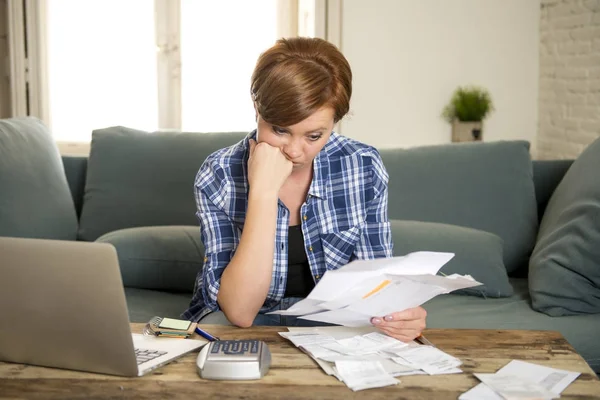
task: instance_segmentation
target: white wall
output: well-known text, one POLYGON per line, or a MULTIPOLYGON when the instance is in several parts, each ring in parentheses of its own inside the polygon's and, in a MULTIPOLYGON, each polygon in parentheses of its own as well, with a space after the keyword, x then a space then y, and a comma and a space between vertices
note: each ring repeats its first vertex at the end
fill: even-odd
POLYGON ((379 147, 405 147, 450 143, 450 125, 439 116, 457 86, 468 84, 482 85, 490 91, 496 110, 484 124, 484 141, 524 139, 535 145, 538 113, 538 64, 540 0, 343 0, 342 5, 342 31, 341 48, 352 66, 354 77, 354 89, 350 117, 342 123, 341 130, 343 134, 379 147))

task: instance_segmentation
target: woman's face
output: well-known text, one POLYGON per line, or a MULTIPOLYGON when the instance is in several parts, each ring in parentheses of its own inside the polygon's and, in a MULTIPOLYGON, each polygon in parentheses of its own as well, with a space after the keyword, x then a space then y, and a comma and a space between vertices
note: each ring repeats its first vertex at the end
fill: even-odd
POLYGON ((257 141, 266 143, 274 147, 280 148, 282 152, 293 164, 294 170, 300 170, 311 166, 314 159, 327 142, 333 129, 334 121, 334 110, 330 107, 325 107, 320 109, 302 121, 294 125, 286 127, 278 126, 273 125, 263 120, 261 116, 257 114, 257 141))

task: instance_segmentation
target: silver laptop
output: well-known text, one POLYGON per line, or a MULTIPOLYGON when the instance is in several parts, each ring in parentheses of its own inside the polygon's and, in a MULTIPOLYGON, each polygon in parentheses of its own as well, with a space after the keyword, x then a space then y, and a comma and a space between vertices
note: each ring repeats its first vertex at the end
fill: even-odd
POLYGON ((125 376, 140 376, 206 344, 205 340, 166 338, 131 334, 127 306, 116 252, 112 244, 0 237, 0 361, 20 363, 125 376))

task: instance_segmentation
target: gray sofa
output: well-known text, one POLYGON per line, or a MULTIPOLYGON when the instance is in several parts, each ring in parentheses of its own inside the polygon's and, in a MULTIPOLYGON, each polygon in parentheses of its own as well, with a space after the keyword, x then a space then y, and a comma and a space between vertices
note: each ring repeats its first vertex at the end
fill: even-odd
MULTIPOLYGON (((529 329, 554 330, 561 332, 596 372, 600 371, 600 347, 596 343, 600 327, 600 315, 593 314, 553 317, 533 310, 528 284, 528 263, 536 242, 539 225, 549 200, 573 161, 530 161, 527 142, 513 141, 492 143, 456 144, 408 149, 387 149, 380 152, 390 175, 389 216, 392 221, 395 256, 419 250, 452 251, 457 255, 442 271, 468 273, 485 283, 484 287, 461 293, 439 296, 425 304, 428 314, 428 327, 435 328, 529 329)), ((196 274, 203 264, 203 254, 193 196, 194 176, 206 156, 215 150, 239 141, 245 133, 148 133, 120 127, 94 131, 90 157, 62 156, 61 161, 77 221, 75 236, 62 238, 113 243, 119 256, 131 320, 135 322, 145 322, 155 315, 177 317, 188 306, 196 274)), ((31 121, 20 121, 13 129, 27 129, 31 121)), ((12 236, 11 232, 0 227, 0 235, 12 236)), ((14 236, 36 236, 18 231, 14 236)), ((6 195, 0 191, 0 205, 6 195)))

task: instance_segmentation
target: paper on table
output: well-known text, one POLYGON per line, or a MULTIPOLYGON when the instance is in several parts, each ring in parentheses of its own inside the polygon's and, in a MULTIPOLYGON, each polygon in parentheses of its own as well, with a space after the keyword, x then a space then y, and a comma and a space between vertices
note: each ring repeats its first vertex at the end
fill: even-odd
POLYGON ((353 337, 357 335, 363 335, 375 332, 379 332, 377 328, 373 326, 369 326, 356 328, 351 328, 343 326, 317 326, 313 327, 288 327, 288 332, 294 334, 317 334, 330 336, 337 340, 353 337))
POLYGON ((314 344, 307 345, 297 346, 304 351, 312 357, 321 359, 326 360, 332 357, 336 357, 340 355, 340 353, 333 350, 327 348, 322 345, 314 344))
POLYGON ((289 340, 313 358, 323 369, 327 374, 336 376, 340 379, 334 368, 333 363, 340 361, 357 361, 362 362, 379 361, 387 373, 393 376, 401 376, 427 373, 420 368, 426 369, 431 374, 445 374, 462 373, 460 369, 453 367, 460 364, 460 360, 444 353, 435 347, 431 347, 433 352, 443 353, 446 357, 424 355, 418 367, 403 359, 401 364, 392 360, 403 352, 417 351, 422 348, 426 353, 430 346, 424 346, 415 342, 405 343, 381 333, 374 327, 349 328, 342 326, 328 326, 324 327, 288 327, 289 332, 278 333, 289 340), (329 339, 334 337, 335 341, 329 339), (306 344, 295 344, 304 342, 306 344), (431 361, 431 365, 426 363, 431 361))
POLYGON ((492 390, 506 399, 543 399, 547 400, 560 397, 560 395, 545 389, 542 385, 520 377, 515 375, 501 374, 483 374, 475 373, 474 375, 482 382, 492 390))
POLYGON ((337 373, 348 387, 355 391, 364 389, 380 387, 399 384, 399 381, 386 372, 380 362, 376 361, 337 361, 335 365, 337 373))
POLYGON ((312 334, 290 334, 290 332, 279 332, 279 335, 291 341, 296 347, 307 345, 315 344, 319 344, 327 342, 332 342, 336 340, 333 337, 328 335, 312 334))
MULTIPOLYGON (((498 374, 515 375, 541 385, 547 390, 559 395, 562 391, 578 377, 581 373, 563 370, 547 367, 518 360, 514 360, 496 372, 498 374)), ((496 393, 487 385, 481 383, 459 396, 459 400, 503 400, 503 397, 496 393)))
POLYGON ((432 346, 420 346, 418 347, 395 349, 394 353, 398 356, 391 359, 401 364, 414 367, 417 369, 421 369, 430 375, 445 374, 451 371, 454 373, 463 372, 456 368, 462 364, 461 360, 446 353, 432 346))
POLYGON ((323 370, 327 375, 334 376, 337 378, 341 381, 342 379, 337 375, 334 367, 334 363, 328 362, 318 358, 312 357, 311 357, 323 370))

